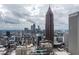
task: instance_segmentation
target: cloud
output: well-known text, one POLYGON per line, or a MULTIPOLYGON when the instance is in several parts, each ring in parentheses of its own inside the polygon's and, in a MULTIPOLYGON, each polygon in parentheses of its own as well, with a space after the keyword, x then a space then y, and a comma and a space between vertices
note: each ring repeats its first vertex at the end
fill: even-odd
MULTIPOLYGON (((40 5, 36 4, 2 4, 4 5, 0 5, 0 29, 6 29, 4 28, 13 29, 24 29, 22 28, 26 27, 30 28, 31 24, 35 23, 37 27, 38 25, 42 28, 40 29, 45 29, 45 19, 46 13, 48 9, 49 5, 47 4, 38 4, 40 5)), ((55 29, 59 29, 61 30, 64 29, 62 30, 68 29, 68 15, 74 12, 79 11, 79 5, 73 4, 66 4, 68 5, 64 4, 52 4, 50 5, 52 10, 52 11, 54 15, 54 21, 55 29)))

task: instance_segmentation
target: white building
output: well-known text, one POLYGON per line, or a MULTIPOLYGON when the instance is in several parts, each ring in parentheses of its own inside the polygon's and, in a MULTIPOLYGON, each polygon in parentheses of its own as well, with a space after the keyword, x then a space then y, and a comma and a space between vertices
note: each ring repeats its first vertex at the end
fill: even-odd
POLYGON ((79 12, 74 13, 69 15, 69 52, 74 55, 75 55, 79 54, 79 12))
POLYGON ((65 49, 67 52, 69 49, 69 34, 70 33, 66 32, 64 33, 64 37, 65 49))

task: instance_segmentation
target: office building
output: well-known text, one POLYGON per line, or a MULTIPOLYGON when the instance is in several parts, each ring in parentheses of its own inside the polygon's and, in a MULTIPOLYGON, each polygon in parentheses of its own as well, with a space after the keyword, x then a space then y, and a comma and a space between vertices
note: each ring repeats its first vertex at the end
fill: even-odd
POLYGON ((54 42, 54 26, 53 19, 54 21, 53 16, 53 14, 51 9, 49 5, 49 7, 46 15, 46 21, 45 28, 46 32, 45 30, 46 34, 45 32, 46 36, 46 40, 47 40, 52 43, 53 46, 54 42))
POLYGON ((74 55, 75 55, 79 54, 79 12, 75 12, 77 13, 73 13, 69 15, 69 52, 74 55))

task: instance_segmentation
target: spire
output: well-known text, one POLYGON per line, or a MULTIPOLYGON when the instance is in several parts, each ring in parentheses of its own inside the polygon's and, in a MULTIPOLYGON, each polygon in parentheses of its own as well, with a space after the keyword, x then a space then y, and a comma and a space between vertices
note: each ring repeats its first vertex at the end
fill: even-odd
POLYGON ((53 14, 52 10, 51 9, 50 4, 48 8, 47 14, 53 14))
POLYGON ((51 9, 50 4, 49 6, 50 11, 51 9))

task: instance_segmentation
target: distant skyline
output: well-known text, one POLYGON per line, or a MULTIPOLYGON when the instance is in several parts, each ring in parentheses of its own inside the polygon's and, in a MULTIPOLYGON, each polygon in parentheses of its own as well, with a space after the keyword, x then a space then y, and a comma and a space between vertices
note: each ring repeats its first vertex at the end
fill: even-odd
MULTIPOLYGON (((35 23, 37 27, 38 25, 42 28, 40 29, 45 29, 45 23, 46 13, 48 9, 49 5, 50 4, 36 4, 38 5, 34 4, 2 4, 4 5, 0 5, 0 30, 23 30, 25 27, 30 28, 33 23, 35 23)), ((79 5, 75 4, 51 4, 50 6, 54 15, 54 22, 55 26, 54 26, 57 31, 57 29, 60 30, 64 30, 68 29, 68 15, 72 13, 77 12, 79 11, 79 5)))

